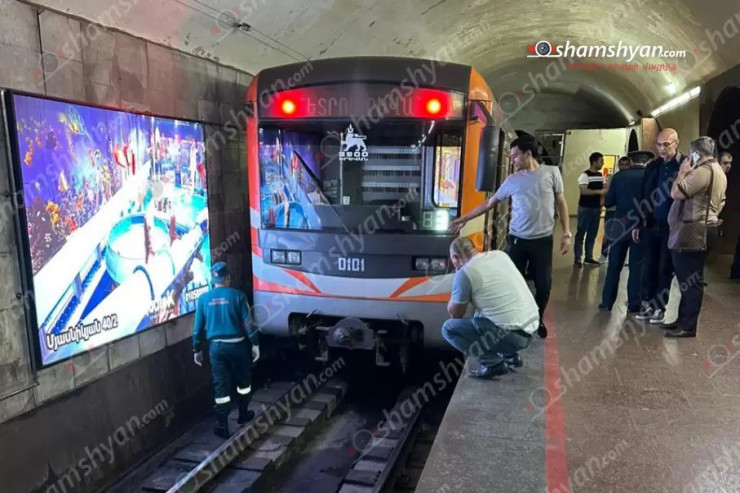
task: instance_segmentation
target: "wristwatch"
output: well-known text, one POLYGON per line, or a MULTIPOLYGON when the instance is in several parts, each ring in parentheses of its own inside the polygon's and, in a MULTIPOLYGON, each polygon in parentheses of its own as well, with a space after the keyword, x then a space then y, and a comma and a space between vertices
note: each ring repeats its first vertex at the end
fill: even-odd
POLYGON ((571 232, 567 232, 569 233, 563 233, 563 237, 568 238, 572 238, 572 236, 573 236, 571 232))

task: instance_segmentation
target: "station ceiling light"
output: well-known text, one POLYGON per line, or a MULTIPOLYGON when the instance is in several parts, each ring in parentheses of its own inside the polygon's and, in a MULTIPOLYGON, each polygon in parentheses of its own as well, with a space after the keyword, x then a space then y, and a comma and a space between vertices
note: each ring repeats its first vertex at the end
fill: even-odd
POLYGON ((656 117, 663 113, 667 112, 692 100, 697 97, 700 93, 700 87, 696 87, 692 89, 668 101, 668 102, 656 109, 651 112, 651 117, 656 117))

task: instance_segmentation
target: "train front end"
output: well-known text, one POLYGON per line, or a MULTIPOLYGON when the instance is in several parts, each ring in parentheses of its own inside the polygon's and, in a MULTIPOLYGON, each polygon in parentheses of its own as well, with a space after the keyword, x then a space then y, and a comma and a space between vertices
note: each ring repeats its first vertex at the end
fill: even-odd
MULTIPOLYGON (((450 242, 457 236, 448 233, 450 222, 486 197, 475 189, 479 136, 471 134, 471 124, 469 108, 470 67, 448 64, 437 66, 436 81, 411 83, 402 76, 422 73, 424 60, 360 58, 317 61, 269 69, 258 74, 249 89, 248 156, 254 307, 254 320, 263 333, 297 337, 301 345, 326 361, 331 349, 374 351, 376 364, 387 365, 396 354, 402 362, 413 348, 443 345, 440 328, 445 320, 454 272, 448 257, 450 242)), ((485 249, 483 220, 467 231, 485 249)))

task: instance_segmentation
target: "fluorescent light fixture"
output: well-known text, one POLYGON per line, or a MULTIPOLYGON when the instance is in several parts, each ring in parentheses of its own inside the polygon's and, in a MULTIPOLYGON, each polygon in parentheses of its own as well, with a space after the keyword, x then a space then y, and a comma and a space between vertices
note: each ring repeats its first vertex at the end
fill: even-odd
POLYGON ((663 113, 664 113, 684 104, 697 97, 700 93, 700 87, 696 87, 670 100, 666 103, 658 108, 652 111, 651 116, 656 117, 663 113))

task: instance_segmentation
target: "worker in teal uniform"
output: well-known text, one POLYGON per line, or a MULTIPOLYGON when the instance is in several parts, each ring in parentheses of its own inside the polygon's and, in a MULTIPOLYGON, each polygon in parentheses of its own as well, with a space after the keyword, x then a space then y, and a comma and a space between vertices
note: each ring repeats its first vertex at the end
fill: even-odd
POLYGON ((239 410, 238 424, 245 424, 254 418, 254 412, 247 410, 251 396, 251 383, 252 365, 259 358, 258 331, 251 323, 250 312, 246 295, 242 292, 229 286, 231 281, 227 265, 223 262, 217 262, 212 268, 213 289, 201 295, 197 301, 193 338, 195 364, 202 366, 204 341, 208 341, 213 380, 217 425, 213 433, 225 439, 231 435, 228 428, 228 416, 231 410, 231 395, 235 386, 239 410))

